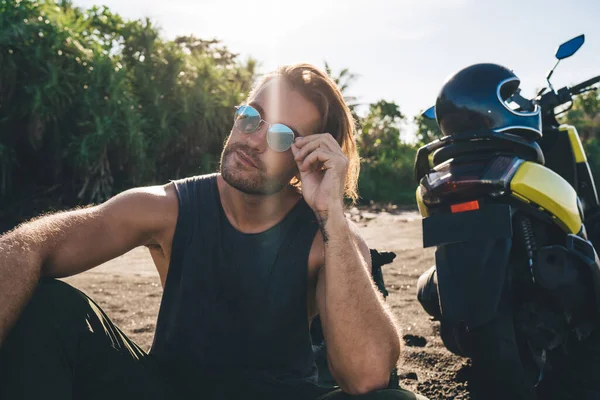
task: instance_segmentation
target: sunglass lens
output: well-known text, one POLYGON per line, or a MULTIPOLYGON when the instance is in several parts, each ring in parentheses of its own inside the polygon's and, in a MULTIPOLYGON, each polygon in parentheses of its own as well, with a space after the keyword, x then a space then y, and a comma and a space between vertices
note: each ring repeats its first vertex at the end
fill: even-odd
POLYGON ((241 131, 247 133, 254 132, 258 127, 260 125, 261 117, 258 111, 254 108, 250 106, 240 106, 237 110, 235 116, 235 123, 237 128, 241 131))
POLYGON ((272 149, 276 151, 281 152, 288 150, 291 146, 294 140, 294 133, 291 128, 285 125, 281 124, 273 124, 269 129, 267 133, 267 141, 269 145, 272 149))

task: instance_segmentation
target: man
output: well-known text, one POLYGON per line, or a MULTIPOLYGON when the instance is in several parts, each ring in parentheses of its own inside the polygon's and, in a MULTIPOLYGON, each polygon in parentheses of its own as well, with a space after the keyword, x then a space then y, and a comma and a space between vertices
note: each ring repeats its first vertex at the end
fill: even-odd
POLYGON ((24 224, 0 238, 0 394, 10 398, 156 398, 336 398, 371 393, 369 398, 420 399, 405 390, 383 390, 400 355, 400 339, 394 320, 371 280, 369 249, 343 214, 344 194, 355 199, 359 165, 352 117, 333 81, 318 69, 305 64, 285 67, 265 77, 251 93, 246 104, 236 109, 234 126, 221 155, 221 173, 182 179, 160 186, 130 189, 98 206, 50 215, 24 224), (148 246, 164 287, 153 347, 148 356, 118 330, 92 300, 62 282, 46 278, 73 276, 141 245, 148 246), (335 391, 318 387, 308 324, 319 313, 322 322, 330 370, 342 389, 335 391))

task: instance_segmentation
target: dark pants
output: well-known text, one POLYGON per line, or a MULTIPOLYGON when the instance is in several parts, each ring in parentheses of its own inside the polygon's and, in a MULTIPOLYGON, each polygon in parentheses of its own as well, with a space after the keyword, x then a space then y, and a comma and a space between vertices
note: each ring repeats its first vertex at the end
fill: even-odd
MULTIPOLYGON (((255 398, 342 399, 351 397, 339 391, 309 385, 276 395, 264 392, 251 382, 246 383, 225 377, 194 377, 189 380, 190 370, 178 370, 177 365, 168 365, 147 354, 117 328, 97 305, 83 293, 63 282, 55 280, 44 280, 39 286, 0 350, 0 399, 125 399, 130 400, 145 399, 222 399, 255 398)), ((356 397, 363 399, 426 399, 403 390, 383 390, 356 397)))

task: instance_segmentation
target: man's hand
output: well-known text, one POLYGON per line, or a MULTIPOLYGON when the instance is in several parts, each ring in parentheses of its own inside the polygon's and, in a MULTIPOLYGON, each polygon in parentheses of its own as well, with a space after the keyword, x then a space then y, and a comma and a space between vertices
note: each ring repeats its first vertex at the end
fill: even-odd
POLYGON ((302 137, 298 137, 292 146, 292 151, 300 172, 300 177, 302 184, 302 191, 305 201, 321 219, 326 219, 330 212, 338 212, 343 210, 343 203, 345 183, 349 163, 340 146, 330 133, 321 133, 302 137))

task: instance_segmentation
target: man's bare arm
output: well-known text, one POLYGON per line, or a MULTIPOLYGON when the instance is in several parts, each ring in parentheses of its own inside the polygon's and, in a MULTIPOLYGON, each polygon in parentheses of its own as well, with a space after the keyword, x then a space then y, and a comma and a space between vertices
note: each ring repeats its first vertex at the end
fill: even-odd
POLYGON ((173 187, 170 185, 131 189, 116 196, 101 205, 58 213, 38 218, 23 224, 0 237, 0 346, 31 296, 41 276, 62 277, 77 274, 123 254, 138 246, 148 244, 163 244, 166 232, 172 231, 177 219, 177 198, 173 187))
POLYGON ((371 261, 368 247, 351 226, 341 211, 338 215, 329 215, 326 221, 321 221, 325 248, 325 264, 320 271, 317 284, 317 302, 323 326, 324 335, 327 345, 327 353, 330 369, 343 390, 352 394, 360 394, 387 387, 391 370, 399 359, 401 348, 399 334, 392 315, 371 279, 371 261))

